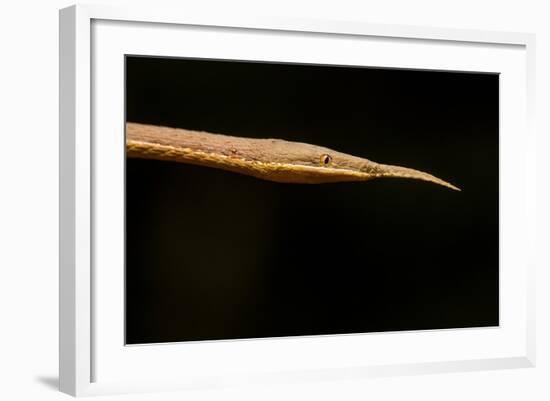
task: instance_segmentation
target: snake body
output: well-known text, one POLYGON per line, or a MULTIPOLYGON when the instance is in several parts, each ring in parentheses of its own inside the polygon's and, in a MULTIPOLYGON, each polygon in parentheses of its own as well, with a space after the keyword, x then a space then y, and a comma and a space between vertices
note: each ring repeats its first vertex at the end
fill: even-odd
POLYGON ((461 190, 453 185, 428 173, 404 167, 381 164, 362 158, 335 151, 331 149, 311 144, 274 139, 244 138, 183 129, 141 124, 128 122, 126 126, 126 151, 128 157, 173 161, 221 169, 252 176, 261 179, 283 183, 315 184, 350 181, 365 181, 377 178, 388 177, 417 179, 434 183, 456 190, 461 190))

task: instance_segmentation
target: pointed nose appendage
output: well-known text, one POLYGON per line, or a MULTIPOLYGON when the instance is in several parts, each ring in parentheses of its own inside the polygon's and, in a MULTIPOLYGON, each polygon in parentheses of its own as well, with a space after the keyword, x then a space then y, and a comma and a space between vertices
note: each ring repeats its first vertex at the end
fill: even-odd
POLYGON ((439 178, 425 172, 409 168, 398 166, 381 164, 377 164, 374 175, 376 177, 402 178, 415 179, 433 183, 444 186, 457 191, 461 191, 461 189, 439 178))

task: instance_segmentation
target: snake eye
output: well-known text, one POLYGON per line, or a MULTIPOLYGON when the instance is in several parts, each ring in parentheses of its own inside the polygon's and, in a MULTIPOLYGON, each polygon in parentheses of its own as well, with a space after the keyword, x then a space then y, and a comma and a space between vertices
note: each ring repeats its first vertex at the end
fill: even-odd
POLYGON ((320 161, 321 165, 328 165, 332 162, 332 158, 331 156, 327 154, 323 154, 322 156, 321 154, 320 161))

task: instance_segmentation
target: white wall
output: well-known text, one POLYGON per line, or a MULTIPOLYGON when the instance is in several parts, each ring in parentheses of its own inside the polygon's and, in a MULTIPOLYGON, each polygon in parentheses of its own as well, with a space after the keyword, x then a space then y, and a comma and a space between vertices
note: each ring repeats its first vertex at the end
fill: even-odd
MULTIPOLYGON (((57 10, 72 3, 68 1, 25 0, 1 2, 0 10, 0 201, 0 399, 13 400, 23 399, 36 400, 62 399, 66 397, 55 391, 57 376, 57 248, 58 190, 57 93, 58 81, 57 10)), ((375 379, 358 382, 332 382, 272 388, 237 389, 227 390, 223 395, 225 399, 346 399, 425 399, 429 400, 502 399, 550 400, 550 314, 547 309, 550 297, 550 260, 546 244, 550 238, 550 213, 544 205, 550 203, 550 192, 545 173, 550 173, 550 149, 548 108, 550 104, 550 79, 545 72, 550 71, 550 26, 544 1, 527 0, 510 2, 491 0, 413 0, 360 1, 342 0, 323 3, 319 0, 219 1, 157 1, 155 5, 186 4, 190 9, 221 9, 231 12, 348 20, 362 20, 370 22, 532 32, 537 33, 537 99, 539 147, 538 248, 539 261, 537 283, 538 367, 530 369, 375 379)), ((133 400, 180 399, 182 394, 129 396, 133 400)), ((217 392, 185 394, 191 399, 217 399, 222 396, 217 392)), ((104 1, 96 3, 125 4, 131 1, 104 1)))

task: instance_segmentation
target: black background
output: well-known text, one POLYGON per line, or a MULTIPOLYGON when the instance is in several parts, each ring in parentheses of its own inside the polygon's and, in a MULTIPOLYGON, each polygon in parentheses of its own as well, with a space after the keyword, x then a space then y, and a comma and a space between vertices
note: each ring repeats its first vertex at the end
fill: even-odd
POLYGON ((498 325, 498 75, 483 74, 201 60, 126 57, 126 120, 248 137, 270 137, 312 143, 380 162, 425 170, 462 188, 462 193, 425 182, 402 179, 381 179, 368 182, 315 185, 278 184, 214 169, 160 161, 126 159, 126 341, 131 344, 140 343, 490 326, 498 325))

